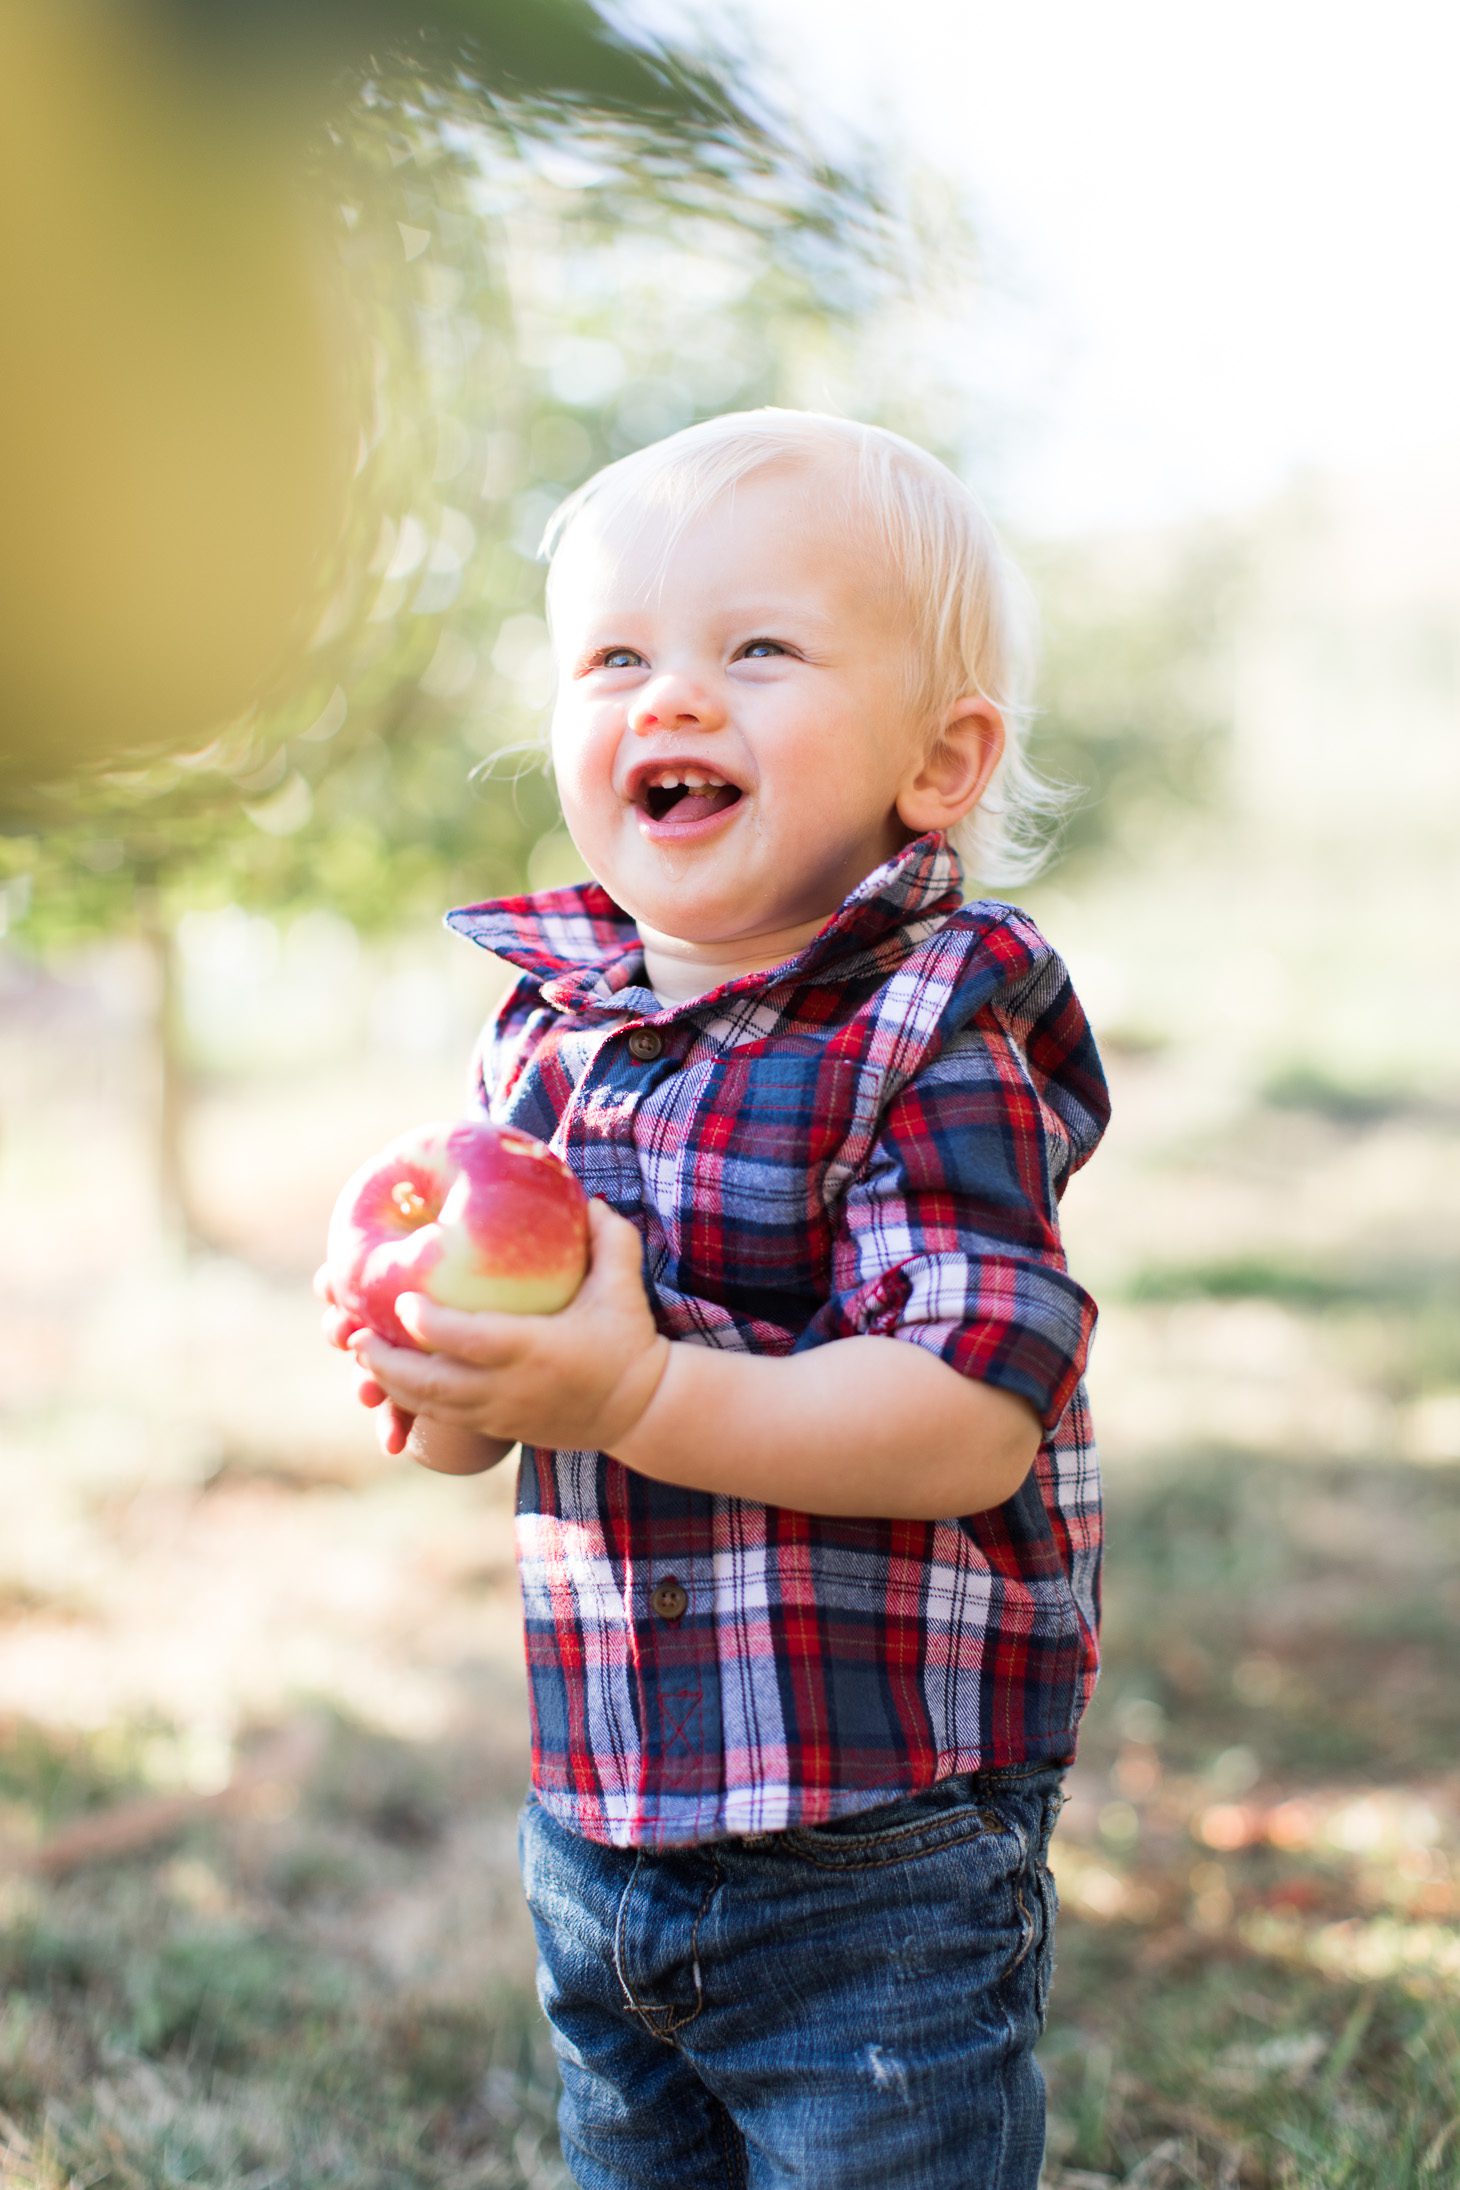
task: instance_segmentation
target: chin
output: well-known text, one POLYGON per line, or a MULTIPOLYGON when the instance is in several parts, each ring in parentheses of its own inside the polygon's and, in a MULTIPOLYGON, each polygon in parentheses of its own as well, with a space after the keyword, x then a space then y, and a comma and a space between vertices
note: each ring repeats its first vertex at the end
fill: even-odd
POLYGON ((685 867, 665 878, 636 871, 620 878, 595 868, 609 894, 638 923, 661 933, 699 944, 719 941, 744 918, 744 894, 738 894, 732 882, 720 890, 694 888, 695 876, 685 867))
POLYGON ((799 916, 774 905, 759 907, 732 884, 722 892, 708 893, 686 889, 640 890, 633 893, 634 901, 618 899, 637 921, 661 934, 699 946, 714 946, 793 923, 799 916))
POLYGON ((657 909, 641 908, 632 914, 640 929, 652 936, 700 949, 711 949, 736 942, 736 927, 744 929, 744 921, 736 922, 707 915, 697 918, 682 906, 673 904, 657 909))

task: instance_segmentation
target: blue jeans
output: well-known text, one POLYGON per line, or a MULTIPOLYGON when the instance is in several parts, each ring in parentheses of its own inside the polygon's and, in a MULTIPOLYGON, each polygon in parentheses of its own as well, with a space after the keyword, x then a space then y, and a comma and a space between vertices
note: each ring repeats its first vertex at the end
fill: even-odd
POLYGON ((1045 1859, 1064 1774, 1059 1767, 958 1776, 912 1797, 817 1826, 657 1852, 603 1847, 559 1826, 530 1795, 521 1822, 522 1875, 539 1942, 539 1991, 563 2074, 560 2126, 566 2162, 582 2190, 766 2190, 793 2183, 824 2190, 1036 2190, 1044 2145, 1044 2082, 1032 2051, 1045 2019, 1056 1901, 1045 1859))

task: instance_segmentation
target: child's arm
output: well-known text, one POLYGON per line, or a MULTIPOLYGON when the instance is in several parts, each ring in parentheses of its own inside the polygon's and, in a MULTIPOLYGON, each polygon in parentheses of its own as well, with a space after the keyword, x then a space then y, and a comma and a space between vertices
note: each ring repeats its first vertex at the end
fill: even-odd
POLYGON ((629 1222, 593 1202, 591 1269, 575 1301, 551 1316, 462 1315, 415 1295, 401 1296, 396 1312, 430 1352, 394 1348, 362 1331, 349 1341, 363 1372, 400 1409, 451 1427, 540 1445, 605 1450, 640 1472, 666 1482, 820 1513, 934 1519, 982 1510, 1012 1496, 1033 1463, 1041 1433, 1033 1408, 1011 1394, 964 1375, 921 1347, 888 1337, 856 1336, 781 1358, 735 1354, 668 1339, 657 1331, 642 1282, 640 1234, 629 1222))
POLYGON ((1014 1496, 1036 1460, 1042 1428, 1029 1403, 992 1385, 971 1379, 913 1343, 869 1335, 836 1341, 805 1353, 781 1358, 731 1354, 687 1344, 669 1344, 667 1365, 648 1408, 613 1450, 627 1465, 660 1481, 826 1514, 933 1520, 984 1511, 1014 1496))

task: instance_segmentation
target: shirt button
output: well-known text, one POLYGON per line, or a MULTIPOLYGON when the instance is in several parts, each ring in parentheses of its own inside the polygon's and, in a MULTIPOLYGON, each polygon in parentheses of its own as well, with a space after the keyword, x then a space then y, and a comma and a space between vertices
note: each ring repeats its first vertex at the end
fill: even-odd
POLYGON ((630 1054, 636 1061, 644 1063, 652 1062, 660 1056, 664 1046, 662 1035, 654 1028, 642 1026, 633 1029, 628 1035, 627 1044, 630 1054))
POLYGON ((652 1591, 650 1601, 654 1612, 666 1621, 675 1622, 683 1616, 688 1606, 688 1593, 677 1577, 670 1575, 660 1580, 652 1591))

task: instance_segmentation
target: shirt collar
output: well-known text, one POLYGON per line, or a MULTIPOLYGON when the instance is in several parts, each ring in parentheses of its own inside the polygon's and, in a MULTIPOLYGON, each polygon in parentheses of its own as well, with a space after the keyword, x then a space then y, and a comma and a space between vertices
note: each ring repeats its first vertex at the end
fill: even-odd
MULTIPOLYGON (((670 1016, 646 984, 637 925, 600 884, 591 882, 550 891, 509 897, 455 909, 446 914, 446 926, 540 980, 544 1000, 562 1010, 594 1003, 611 1008, 631 1007, 649 1015, 670 1016)), ((738 977, 672 1010, 687 1010, 732 993, 785 981, 825 977, 833 965, 886 944, 915 921, 951 915, 961 902, 962 862, 942 831, 918 836, 866 877, 803 949, 781 965, 738 977)))

